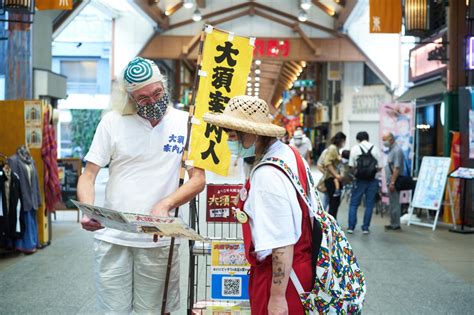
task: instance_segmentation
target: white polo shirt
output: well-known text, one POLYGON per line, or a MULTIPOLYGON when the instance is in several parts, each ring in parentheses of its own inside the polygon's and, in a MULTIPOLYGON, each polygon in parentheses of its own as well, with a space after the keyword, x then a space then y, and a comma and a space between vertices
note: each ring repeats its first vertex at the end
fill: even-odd
MULTIPOLYGON (((182 153, 186 142, 188 113, 170 107, 160 123, 153 128, 149 121, 137 115, 122 115, 115 111, 107 113, 102 119, 98 126, 91 146, 85 160, 103 167, 109 164, 109 180, 106 186, 106 195, 104 207, 130 213, 149 214, 156 203, 177 190, 179 182, 179 175, 182 153)), ((152 236, 148 234, 129 233, 107 228, 95 232, 95 238, 101 240, 120 245, 134 247, 149 248, 169 245, 170 239, 161 239, 155 243, 152 236)))
POLYGON ((377 161, 377 167, 381 167, 379 149, 374 145, 365 140, 364 140, 358 144, 353 146, 351 149, 350 154, 348 166, 355 168, 357 164, 357 160, 362 153, 361 148, 362 147, 365 152, 368 152, 372 146, 373 148, 371 154, 377 161))
MULTIPOLYGON (((301 235, 302 213, 297 197, 297 193, 293 185, 285 174, 274 166, 264 165, 255 170, 251 178, 251 187, 244 208, 245 212, 249 215, 250 219, 249 221, 252 234, 252 240, 257 254, 257 258, 260 262, 272 253, 272 249, 296 244, 301 235)), ((295 156, 290 147, 277 140, 269 149, 263 159, 270 157, 276 157, 285 161, 294 173, 298 174, 297 166, 295 156)), ((314 189, 311 190, 311 200, 315 206, 317 201, 314 189)), ((305 160, 302 161, 307 165, 305 160)))

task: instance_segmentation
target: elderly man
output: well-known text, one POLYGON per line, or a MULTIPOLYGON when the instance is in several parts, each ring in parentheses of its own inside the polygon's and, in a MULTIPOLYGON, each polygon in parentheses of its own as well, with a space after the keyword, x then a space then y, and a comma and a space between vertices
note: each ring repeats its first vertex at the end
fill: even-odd
MULTIPOLYGON (((187 137, 187 113, 175 109, 169 106, 169 99, 165 78, 153 61, 137 57, 130 62, 119 79, 122 88, 114 95, 117 100, 124 100, 115 109, 104 116, 98 126, 90 149, 85 158, 87 163, 78 185, 78 197, 81 202, 93 204, 95 196, 94 185, 96 177, 100 169, 108 165, 110 175, 106 190, 105 207, 126 212, 164 216, 172 215, 175 208, 189 201, 205 188, 205 173, 201 168, 188 169, 189 179, 183 186, 178 187, 182 155, 187 137)), ((129 233, 102 227, 99 223, 84 216, 81 222, 84 229, 95 232, 94 252, 95 256, 95 281, 99 305, 103 313, 146 313, 157 314, 161 311, 161 307, 168 256, 170 248, 170 239, 162 238, 156 243, 149 234, 129 233)), ((179 306, 179 259, 177 247, 175 248, 171 273, 166 312, 176 311, 179 306)))
POLYGON ((305 158, 309 165, 313 164, 312 163, 311 158, 312 147, 311 140, 305 135, 302 127, 298 126, 295 131, 293 137, 290 141, 290 145, 297 149, 300 154, 303 158, 305 158))
POLYGON ((388 183, 390 216, 390 224, 385 226, 385 230, 401 230, 400 224, 401 208, 399 191, 396 190, 395 183, 398 177, 404 175, 404 155, 402 150, 396 143, 394 135, 391 133, 387 133, 383 135, 383 145, 389 149, 387 159, 387 163, 385 166, 385 172, 387 183, 388 183))

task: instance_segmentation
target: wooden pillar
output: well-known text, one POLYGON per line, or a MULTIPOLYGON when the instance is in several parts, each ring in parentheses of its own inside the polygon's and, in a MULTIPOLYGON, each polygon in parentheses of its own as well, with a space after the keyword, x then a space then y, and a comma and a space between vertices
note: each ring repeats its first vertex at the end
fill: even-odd
POLYGON ((466 15, 467 9, 465 1, 450 1, 448 9, 448 56, 449 60, 448 64, 447 81, 447 87, 448 91, 457 92, 459 86, 466 86, 465 57, 465 45, 464 41, 467 29, 466 24, 466 15))

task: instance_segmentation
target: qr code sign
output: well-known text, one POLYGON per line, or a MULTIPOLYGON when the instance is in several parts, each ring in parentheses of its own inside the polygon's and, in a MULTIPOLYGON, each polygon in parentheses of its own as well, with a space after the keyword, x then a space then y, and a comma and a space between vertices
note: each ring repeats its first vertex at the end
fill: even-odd
POLYGON ((222 296, 227 297, 241 297, 242 295, 242 278, 238 277, 223 277, 222 280, 222 296))

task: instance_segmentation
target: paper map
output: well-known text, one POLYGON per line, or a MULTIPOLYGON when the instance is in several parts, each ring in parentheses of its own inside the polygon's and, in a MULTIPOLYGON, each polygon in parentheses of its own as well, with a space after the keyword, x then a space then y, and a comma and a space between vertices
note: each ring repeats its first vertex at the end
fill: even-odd
POLYGON ((205 241, 205 239, 192 229, 179 217, 162 217, 139 214, 121 212, 101 207, 91 205, 72 200, 72 201, 85 215, 99 222, 105 227, 133 233, 149 233, 178 238, 183 238, 193 240, 205 241))

